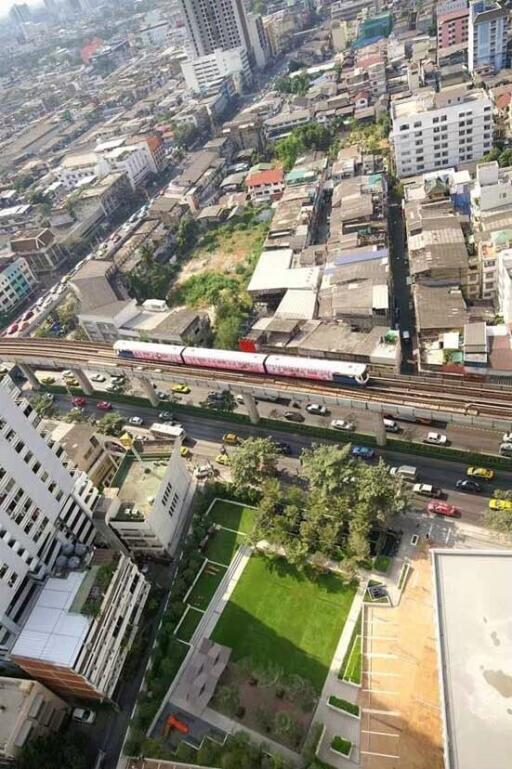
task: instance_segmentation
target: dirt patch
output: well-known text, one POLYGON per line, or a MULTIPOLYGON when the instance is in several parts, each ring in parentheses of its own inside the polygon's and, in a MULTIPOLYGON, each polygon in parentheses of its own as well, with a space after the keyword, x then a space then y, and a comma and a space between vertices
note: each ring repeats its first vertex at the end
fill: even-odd
POLYGON ((363 624, 363 677, 359 703, 362 709, 361 724, 361 763, 365 769, 444 769, 443 746, 434 616, 431 567, 428 551, 418 553, 399 606, 392 608, 365 606, 363 624))
POLYGON ((309 729, 316 704, 316 699, 312 699, 308 706, 307 712, 300 704, 300 694, 292 694, 279 684, 279 679, 273 682, 259 678, 245 671, 242 666, 233 663, 229 663, 220 680, 210 705, 216 710, 232 718, 242 726, 256 731, 293 750, 299 750, 302 746, 306 735, 309 729), (235 710, 232 703, 226 703, 227 690, 236 693, 237 704, 235 710))
POLYGON ((225 225, 207 233, 182 268, 176 279, 176 285, 181 284, 189 278, 205 271, 214 271, 226 274, 234 273, 237 267, 244 264, 253 250, 260 246, 266 231, 266 224, 246 224, 232 227, 225 225))

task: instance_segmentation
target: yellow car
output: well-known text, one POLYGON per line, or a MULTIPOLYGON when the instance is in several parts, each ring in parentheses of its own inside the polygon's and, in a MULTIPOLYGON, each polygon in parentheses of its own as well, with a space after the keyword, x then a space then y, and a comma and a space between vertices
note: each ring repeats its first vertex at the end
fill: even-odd
POLYGON ((188 447, 182 446, 180 450, 180 453, 182 457, 189 457, 191 453, 190 449, 188 447))
POLYGON ((78 387, 79 385, 79 383, 77 379, 73 378, 67 378, 65 381, 65 385, 71 387, 78 387))
POLYGON ((224 443, 228 444, 229 445, 238 445, 240 441, 239 437, 236 434, 232 433, 226 433, 228 434, 224 434, 222 439, 224 443))
POLYGON ((41 379, 41 382, 44 384, 50 385, 55 383, 55 378, 51 376, 46 376, 41 379))
POLYGON ((216 462, 222 465, 229 465, 230 463, 230 459, 228 455, 220 453, 216 457, 216 462))
POLYGON ((466 472, 466 476, 480 478, 486 480, 493 480, 495 473, 494 471, 486 468, 472 466, 467 468, 466 472))
POLYGON ((504 499, 496 499, 494 498, 489 500, 489 505, 488 505, 491 510, 499 510, 512 511, 512 500, 504 499))
POLYGON ((190 387, 184 384, 173 384, 171 388, 172 392, 179 393, 187 394, 190 393, 190 387))

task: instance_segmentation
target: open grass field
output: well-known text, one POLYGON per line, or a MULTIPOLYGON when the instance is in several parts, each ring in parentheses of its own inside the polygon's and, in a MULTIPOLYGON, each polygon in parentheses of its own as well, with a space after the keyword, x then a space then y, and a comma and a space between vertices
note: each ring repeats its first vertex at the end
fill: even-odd
POLYGON ((203 571, 187 599, 187 602, 192 606, 204 611, 208 606, 226 571, 225 567, 207 563, 203 571))
POLYGON ((252 529, 256 513, 255 508, 236 504, 232 502, 222 500, 215 502, 209 514, 209 518, 213 522, 230 529, 248 534, 252 529))
POLYGON ((230 563, 236 551, 246 538, 245 535, 227 529, 221 528, 214 533, 209 540, 205 553, 206 557, 210 560, 228 566, 230 563))
POLYGON ((198 610, 192 607, 189 607, 176 633, 177 638, 186 642, 190 641, 202 617, 204 612, 198 610))
POLYGON ((356 589, 355 585, 348 584, 334 574, 312 576, 308 573, 302 573, 283 560, 271 561, 261 556, 252 556, 237 585, 212 634, 212 639, 233 649, 232 660, 236 662, 244 658, 251 658, 263 665, 275 664, 287 675, 298 675, 312 683, 318 693, 321 691, 333 654, 351 605, 356 589))

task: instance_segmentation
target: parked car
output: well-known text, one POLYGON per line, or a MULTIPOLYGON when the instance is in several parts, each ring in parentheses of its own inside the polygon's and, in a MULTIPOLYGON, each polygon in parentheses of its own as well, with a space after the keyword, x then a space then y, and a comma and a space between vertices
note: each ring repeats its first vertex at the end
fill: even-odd
POLYGON ((470 477, 476 477, 485 480, 490 481, 494 479, 495 475, 495 471, 487 468, 473 466, 469 466, 466 471, 466 475, 470 477))
POLYGON ((285 420, 301 423, 305 421, 305 418, 301 413, 297 412, 288 411, 283 414, 285 420))
POLYGON ((237 445, 240 443, 240 439, 236 434, 232 433, 225 433, 222 438, 223 442, 229 445, 237 445))
POLYGON ((101 401, 97 403, 96 407, 101 410, 106 411, 108 411, 112 409, 112 405, 110 402, 106 401, 101 401))
POLYGON ((313 403, 306 405, 306 411, 311 414, 323 416, 327 416, 329 412, 327 408, 324 405, 313 403))
POLYGON ((216 457, 215 461, 220 464, 223 465, 229 465, 230 463, 230 459, 228 454, 224 453, 219 453, 216 457))
POLYGON ((359 446, 357 445, 352 447, 351 453, 353 457, 358 458, 369 460, 375 458, 375 450, 372 448, 364 446, 359 446))
POLYGON ((129 420, 129 424, 131 425, 141 427, 144 423, 144 419, 138 416, 132 416, 129 420))
POLYGON ((159 421, 164 422, 172 423, 174 421, 173 416, 170 412, 163 411, 158 413, 158 417, 159 421))
POLYGON ((466 479, 456 481, 456 488, 462 491, 472 493, 480 493, 482 490, 482 486, 478 482, 466 479))
POLYGON ((189 457, 191 455, 191 451, 188 447, 184 446, 181 446, 180 451, 181 458, 182 457, 186 458, 189 457))
POLYGON ((355 423, 348 420, 340 419, 333 419, 330 424, 331 428, 338 430, 347 431, 355 431, 355 423))
POLYGON ((504 443, 512 443, 512 432, 507 432, 503 434, 502 441, 504 443))
POLYGON ((274 441, 275 446, 277 450, 280 454, 286 455, 290 455, 291 453, 291 447, 288 443, 280 441, 274 441))
POLYGON ((55 383, 55 378, 51 376, 46 376, 42 378, 41 381, 43 384, 50 385, 55 383))
POLYGON ((418 483, 413 485, 413 493, 423 496, 437 498, 441 496, 442 490, 430 484, 418 483))
POLYGON ((73 406, 80 408, 82 408, 86 406, 86 398, 82 396, 77 396, 72 398, 72 402, 73 406))
POLYGON ((503 499, 491 498, 488 504, 489 509, 493 510, 497 510, 512 511, 512 500, 507 499, 503 499))
POLYGON ((91 379, 92 381, 101 383, 106 381, 106 377, 103 375, 98 373, 91 375, 91 379))
POLYGON ((454 505, 443 502, 436 501, 432 501, 428 503, 427 509, 429 513, 431 513, 448 517, 461 517, 461 511, 456 507, 454 505))
POLYGON ((72 719, 81 723, 86 724, 93 724, 96 718, 96 714, 93 710, 80 708, 74 708, 72 715, 72 719))
POLYGON ((429 432, 422 441, 429 444, 438 445, 447 445, 448 441, 447 436, 441 433, 433 432, 429 432))
POLYGON ((188 385, 182 384, 173 384, 171 388, 172 392, 186 394, 190 393, 191 389, 188 385))
POLYGON ((383 419, 383 424, 386 432, 396 433, 400 432, 400 428, 396 421, 394 419, 384 418, 383 419))
POLYGON ((208 478, 213 475, 213 468, 209 465, 204 465, 198 466, 194 469, 194 474, 195 478, 200 480, 208 478))
POLYGON ((157 389, 156 394, 159 400, 168 400, 169 398, 169 393, 162 391, 158 390, 157 389))

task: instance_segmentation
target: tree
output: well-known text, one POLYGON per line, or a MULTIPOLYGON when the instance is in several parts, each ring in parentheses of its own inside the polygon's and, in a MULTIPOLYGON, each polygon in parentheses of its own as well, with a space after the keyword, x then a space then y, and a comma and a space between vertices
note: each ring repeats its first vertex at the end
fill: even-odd
POLYGON ((247 316, 235 305, 229 305, 223 304, 226 311, 224 317, 218 318, 215 325, 214 347, 220 349, 237 349, 241 333, 242 326, 247 316))
POLYGON ((344 493, 357 471, 356 461, 351 458, 351 448, 350 444, 340 447, 330 444, 317 445, 313 444, 312 448, 303 451, 301 457, 302 473, 308 480, 311 486, 322 491, 328 496, 332 494, 344 493))
POLYGON ((248 486, 254 486, 259 487, 266 479, 270 478, 276 474, 277 464, 279 454, 275 443, 269 438, 247 438, 230 456, 233 482, 235 487, 242 488, 248 486))
POLYGON ((52 398, 47 396, 49 394, 41 394, 32 400, 31 404, 33 408, 36 412, 41 418, 48 418, 52 416, 55 411, 52 398))
POLYGON ((66 328, 71 328, 75 326, 77 321, 77 304, 75 299, 71 298, 67 301, 58 307, 56 313, 61 325, 66 328))
POLYGON ((100 433, 111 436, 121 436, 125 422, 125 418, 118 413, 114 412, 111 412, 104 415, 97 423, 97 428, 100 433))
POLYGON ((88 763, 86 755, 87 741, 84 735, 79 733, 59 732, 37 737, 28 741, 22 748, 16 762, 17 769, 61 769, 65 767, 69 769, 86 769, 88 763))
POLYGON ((63 421, 70 423, 89 423, 90 419, 84 411, 80 408, 73 408, 64 416, 63 421))
POLYGON ((180 220, 176 234, 176 245, 178 253, 181 256, 189 252, 196 245, 198 234, 198 224, 196 220, 186 217, 180 220))

